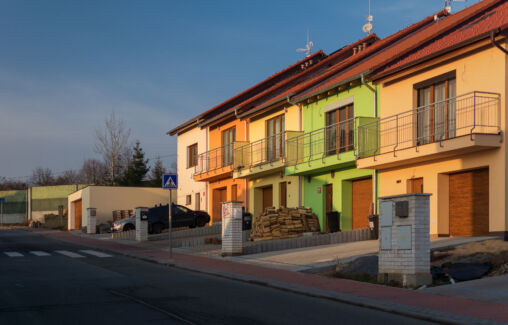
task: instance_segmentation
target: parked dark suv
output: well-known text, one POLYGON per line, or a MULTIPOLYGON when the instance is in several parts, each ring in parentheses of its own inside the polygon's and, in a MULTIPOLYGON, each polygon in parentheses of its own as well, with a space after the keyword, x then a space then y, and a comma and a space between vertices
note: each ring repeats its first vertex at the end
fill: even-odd
MULTIPOLYGON (((210 217, 205 211, 194 211, 180 205, 172 204, 172 227, 174 228, 187 226, 191 228, 204 226, 210 221, 210 217)), ((161 233, 163 229, 167 229, 169 226, 169 205, 151 207, 148 211, 148 230, 150 234, 156 234, 161 233)), ((124 219, 113 223, 112 231, 120 231, 135 230, 135 217, 124 219)))

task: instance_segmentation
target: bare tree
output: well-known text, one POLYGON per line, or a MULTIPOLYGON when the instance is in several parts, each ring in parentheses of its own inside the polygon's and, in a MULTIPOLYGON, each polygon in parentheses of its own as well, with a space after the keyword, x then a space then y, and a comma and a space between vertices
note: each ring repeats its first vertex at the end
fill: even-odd
POLYGON ((56 178, 56 182, 54 182, 58 185, 61 185, 78 184, 82 182, 82 178, 80 173, 73 170, 65 170, 61 175, 56 178))
POLYGON ((83 183, 90 184, 104 184, 107 172, 107 168, 105 164, 99 160, 95 159, 88 159, 84 161, 80 172, 83 183))
POLYGON ((22 190, 27 188, 28 187, 27 183, 26 183, 22 181, 17 181, 12 179, 8 179, 4 177, 0 177, 0 190, 22 190))
POLYGON ((101 155, 108 169, 108 183, 111 185, 115 185, 118 177, 121 173, 122 168, 126 166, 126 162, 129 157, 129 150, 128 141, 130 134, 130 129, 126 129, 122 120, 117 120, 114 112, 111 113, 108 119, 106 117, 104 129, 96 129, 96 135, 95 152, 101 155))
POLYGON ((32 171, 31 183, 41 186, 52 185, 56 184, 55 183, 55 179, 51 170, 52 169, 46 168, 38 167, 32 171))

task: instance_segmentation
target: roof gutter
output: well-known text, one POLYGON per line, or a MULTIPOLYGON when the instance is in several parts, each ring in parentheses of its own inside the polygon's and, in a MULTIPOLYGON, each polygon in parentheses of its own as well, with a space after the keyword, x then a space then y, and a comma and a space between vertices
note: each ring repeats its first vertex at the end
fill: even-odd
POLYGON ((508 55, 508 50, 504 48, 498 43, 497 43, 495 39, 496 35, 500 33, 500 29, 498 28, 490 32, 490 39, 492 44, 507 55, 508 55))
POLYGON ((194 120, 190 120, 174 128, 166 133, 166 135, 168 135, 172 136, 177 133, 181 130, 186 128, 192 124, 195 123, 199 126, 200 126, 199 120, 201 119, 197 118, 194 120))
MULTIPOLYGON (((279 98, 281 99, 278 99, 271 101, 256 108, 251 110, 249 110, 243 113, 236 117, 242 118, 248 115, 255 113, 272 105, 279 102, 284 100, 284 98, 279 98)), ((294 93, 292 93, 287 96, 291 96, 295 94, 294 93)))
MULTIPOLYGON (((350 82, 359 78, 361 78, 362 75, 370 73, 372 71, 369 69, 365 71, 349 78, 345 80, 338 82, 318 92, 321 93, 326 92, 330 90, 346 83, 350 82)), ((316 93, 311 93, 301 98, 297 99, 296 98, 297 102, 300 102, 305 100, 316 95, 316 93)))

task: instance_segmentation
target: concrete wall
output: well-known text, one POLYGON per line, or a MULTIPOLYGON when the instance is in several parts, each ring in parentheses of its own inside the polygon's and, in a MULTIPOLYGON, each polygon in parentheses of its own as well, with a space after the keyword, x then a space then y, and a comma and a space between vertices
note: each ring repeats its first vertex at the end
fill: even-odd
MULTIPOLYGON (((503 139, 500 148, 483 151, 433 161, 425 163, 416 163, 380 172, 380 196, 387 196, 405 193, 407 179, 412 178, 423 177, 424 192, 433 194, 430 198, 430 235, 448 234, 448 173, 489 166, 489 228, 491 232, 505 231, 508 227, 508 216, 506 203, 508 199, 507 191, 506 154, 506 139, 503 139)), ((451 71, 456 71, 456 94, 460 95, 472 91, 483 91, 501 93, 501 129, 504 135, 506 130, 507 110, 506 98, 507 90, 507 72, 508 67, 507 56, 498 49, 491 47, 469 52, 465 50, 452 54, 455 58, 450 55, 420 66, 409 71, 403 72, 407 76, 393 83, 388 84, 384 80, 381 89, 381 116, 384 117, 403 112, 415 107, 416 101, 416 93, 413 88, 414 84, 451 71)), ((403 74, 399 74, 393 78, 399 78, 403 74)), ((419 154, 415 150, 415 157, 419 154)))
POLYGON ((195 143, 198 143, 198 154, 199 154, 208 150, 207 143, 207 130, 197 127, 177 136, 177 171, 179 179, 178 198, 177 200, 178 204, 182 205, 194 210, 196 205, 195 202, 196 193, 200 193, 200 209, 206 211, 207 211, 208 204, 207 199, 208 199, 207 186, 206 182, 198 182, 194 181, 193 176, 195 169, 195 167, 187 168, 187 147, 195 143), (191 204, 187 205, 186 200, 187 195, 191 195, 191 204))
MULTIPOLYGON (((75 213, 74 208, 75 201, 81 199, 82 201, 82 226, 86 226, 87 222, 87 208, 96 208, 97 216, 97 224, 106 223, 112 220, 112 211, 117 210, 132 210, 138 207, 150 207, 161 204, 165 205, 169 203, 169 190, 165 190, 160 188, 136 187, 121 187, 99 186, 89 186, 79 191, 71 194, 68 198, 69 215, 68 222, 68 229, 73 229, 75 213)), ((174 190, 173 195, 174 200, 176 201, 177 196, 174 190)))

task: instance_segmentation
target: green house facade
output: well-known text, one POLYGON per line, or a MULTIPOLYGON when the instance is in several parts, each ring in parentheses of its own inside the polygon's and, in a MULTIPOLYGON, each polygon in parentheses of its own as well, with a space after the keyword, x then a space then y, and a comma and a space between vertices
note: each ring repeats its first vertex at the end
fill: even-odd
POLYGON ((302 109, 304 134, 287 140, 287 159, 285 171, 287 175, 303 176, 303 189, 304 205, 312 208, 313 212, 318 216, 322 231, 328 230, 326 216, 327 211, 336 211, 340 213, 340 228, 344 230, 364 228, 368 223, 366 206, 371 207, 365 203, 366 198, 372 200, 374 179, 372 170, 357 169, 356 165, 358 137, 358 126, 374 120, 374 91, 357 81, 356 85, 349 85, 334 93, 327 92, 325 96, 311 102, 303 101, 302 109), (354 200, 363 202, 362 206, 354 204, 354 200))

